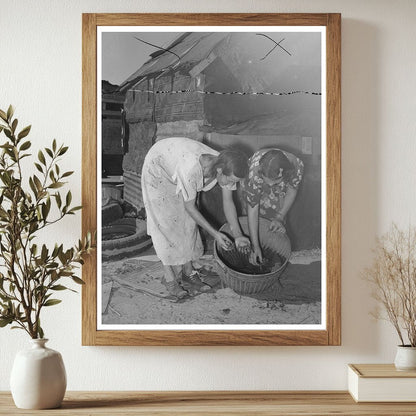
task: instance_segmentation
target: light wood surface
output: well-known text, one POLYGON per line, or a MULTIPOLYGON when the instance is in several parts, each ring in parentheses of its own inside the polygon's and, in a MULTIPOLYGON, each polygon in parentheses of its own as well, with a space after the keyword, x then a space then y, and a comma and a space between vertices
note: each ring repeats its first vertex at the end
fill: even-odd
MULTIPOLYGON (((83 57, 82 66, 82 107, 83 111, 82 124, 82 162, 83 170, 82 193, 82 230, 83 236, 89 231, 97 230, 97 146, 96 95, 96 60, 96 35, 95 16, 90 14, 83 14, 82 53, 83 57)), ((86 258, 82 270, 82 276, 86 284, 82 291, 82 341, 84 345, 93 345, 97 319, 97 302, 96 298, 97 292, 97 282, 96 278, 97 268, 96 251, 86 258)))
POLYGON ((6 392, 0 392, 0 415, 46 415, 50 416, 71 415, 77 416, 86 415, 111 415, 116 416, 139 415, 161 415, 178 416, 189 415, 220 416, 229 415, 272 416, 286 415, 321 416, 330 415, 395 416, 416 414, 416 408, 414 403, 356 403, 347 392, 277 392, 269 391, 267 392, 70 392, 66 394, 62 408, 42 411, 24 410, 15 408, 10 394, 6 392))
POLYGON ((328 345, 341 345, 341 46, 341 14, 328 14, 327 33, 327 121, 327 170, 326 174, 327 186, 327 233, 326 237, 327 259, 327 291, 328 345))
POLYGON ((97 265, 95 255, 88 258, 83 268, 83 278, 86 283, 82 292, 82 341, 83 345, 226 345, 341 345, 341 304, 340 281, 341 259, 341 159, 340 155, 341 143, 341 73, 341 14, 268 14, 83 14, 83 62, 82 66, 83 94, 83 120, 82 124, 83 136, 83 177, 82 198, 83 212, 82 227, 84 233, 97 228, 97 193, 96 186, 97 126, 96 63, 97 55, 96 32, 97 26, 127 25, 144 26, 148 25, 159 26, 179 25, 188 26, 204 25, 227 26, 237 25, 246 26, 326 26, 327 68, 327 190, 326 279, 326 314, 327 324, 325 330, 268 331, 255 330, 249 331, 229 331, 225 330, 211 331, 162 331, 158 330, 136 331, 97 331, 97 265))
POLYGON ((287 25, 292 26, 296 25, 301 26, 325 26, 328 22, 328 18, 329 14, 323 13, 312 13, 308 14, 300 13, 284 13, 280 14, 268 13, 212 13, 208 14, 202 13, 150 13, 146 14, 124 13, 99 13, 94 15, 98 26, 135 26, 139 24, 145 26, 167 26, 171 25, 186 26, 230 26, 234 25, 249 26, 274 26, 278 25, 283 26, 287 25))
POLYGON ((348 364, 358 376, 365 378, 416 378, 416 371, 400 371, 396 370, 394 364, 348 364))

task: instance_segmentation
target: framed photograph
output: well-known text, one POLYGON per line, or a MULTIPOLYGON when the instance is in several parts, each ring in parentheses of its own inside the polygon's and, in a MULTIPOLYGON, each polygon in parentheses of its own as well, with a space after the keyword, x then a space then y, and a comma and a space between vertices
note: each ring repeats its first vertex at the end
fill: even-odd
POLYGON ((83 266, 82 323, 82 343, 88 345, 341 345, 340 309, 340 237, 341 233, 340 184, 340 64, 341 14, 83 14, 83 189, 83 232, 97 229, 97 251, 83 266))

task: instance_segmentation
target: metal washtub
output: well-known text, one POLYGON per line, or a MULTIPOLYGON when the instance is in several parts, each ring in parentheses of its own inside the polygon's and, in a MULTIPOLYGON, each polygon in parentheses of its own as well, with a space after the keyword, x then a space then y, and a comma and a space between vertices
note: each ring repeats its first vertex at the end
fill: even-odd
MULTIPOLYGON (((231 250, 227 251, 214 244, 214 257, 219 265, 218 270, 222 285, 233 289, 236 293, 244 295, 259 293, 263 292, 272 286, 278 279, 283 272, 289 260, 291 252, 291 246, 290 241, 286 233, 280 232, 272 232, 268 229, 272 221, 259 217, 259 238, 263 253, 263 257, 268 258, 268 265, 267 270, 263 273, 261 268, 254 273, 253 267, 249 263, 249 254, 239 253, 235 247, 231 250)), ((248 235, 248 221, 246 216, 238 218, 244 234, 248 235)), ((220 231, 230 236, 232 235, 228 223, 220 227, 220 231)))

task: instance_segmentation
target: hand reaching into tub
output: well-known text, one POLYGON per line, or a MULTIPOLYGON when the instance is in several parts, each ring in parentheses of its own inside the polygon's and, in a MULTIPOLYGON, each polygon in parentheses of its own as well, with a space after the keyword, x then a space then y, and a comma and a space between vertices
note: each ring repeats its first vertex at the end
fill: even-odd
POLYGON ((221 232, 217 232, 215 235, 215 239, 217 243, 222 249, 227 251, 232 249, 233 245, 232 241, 231 240, 227 235, 221 232))
POLYGON ((263 261, 263 257, 261 248, 258 246, 254 247, 253 247, 251 252, 250 255, 249 262, 254 265, 260 265, 263 261))
POLYGON ((243 253, 247 254, 251 251, 250 250, 251 245, 250 240, 248 237, 242 235, 237 237, 236 237, 234 241, 236 247, 238 251, 243 253))

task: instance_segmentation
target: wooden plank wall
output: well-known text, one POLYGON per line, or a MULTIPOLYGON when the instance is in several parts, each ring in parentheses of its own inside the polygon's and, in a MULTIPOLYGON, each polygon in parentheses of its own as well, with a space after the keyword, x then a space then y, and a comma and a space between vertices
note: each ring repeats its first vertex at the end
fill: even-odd
POLYGON ((141 174, 131 171, 124 171, 124 200, 140 210, 143 206, 142 192, 141 185, 141 174))

